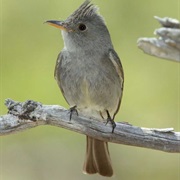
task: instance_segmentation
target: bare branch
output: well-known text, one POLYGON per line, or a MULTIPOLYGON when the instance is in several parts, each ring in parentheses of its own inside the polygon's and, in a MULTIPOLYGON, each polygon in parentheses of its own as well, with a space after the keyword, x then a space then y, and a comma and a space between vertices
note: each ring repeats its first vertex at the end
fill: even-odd
POLYGON ((111 133, 112 129, 111 124, 105 125, 105 122, 100 122, 96 120, 74 114, 71 121, 69 119, 69 111, 60 106, 54 105, 43 105, 40 103, 33 101, 27 101, 23 103, 17 102, 9 99, 5 101, 8 108, 10 112, 6 115, 0 116, 0 136, 5 135, 11 134, 26 130, 41 125, 50 125, 64 128, 83 134, 93 137, 97 139, 109 142, 147 148, 168 152, 175 153, 180 153, 180 132, 174 132, 173 128, 161 129, 154 129, 144 128, 133 126, 129 124, 121 123, 117 123, 114 133, 111 133))
POLYGON ((160 36, 157 38, 139 38, 137 44, 138 42, 138 47, 148 54, 162 58, 171 60, 175 61, 180 62, 180 23, 178 20, 170 18, 164 17, 166 18, 160 18, 156 16, 155 15, 155 19, 157 19, 163 27, 160 28, 155 30, 154 34, 160 36))

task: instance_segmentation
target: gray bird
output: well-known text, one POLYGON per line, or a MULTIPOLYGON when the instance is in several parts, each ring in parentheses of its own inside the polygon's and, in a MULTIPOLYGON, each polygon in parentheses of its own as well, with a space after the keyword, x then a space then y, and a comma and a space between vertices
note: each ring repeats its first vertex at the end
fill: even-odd
MULTIPOLYGON (((97 13, 98 8, 91 3, 90 0, 86 0, 81 6, 64 21, 49 20, 45 22, 51 25, 61 29, 64 42, 64 47, 58 56, 54 74, 57 82, 63 95, 70 106, 71 115, 75 111, 89 117, 98 119, 102 121, 104 119, 111 122, 114 130, 115 126, 114 118, 118 111, 120 106, 122 95, 124 78, 123 69, 119 58, 113 47, 108 29, 105 24, 103 17, 97 13)), ((93 174, 98 173, 103 176, 113 176, 113 171, 107 143, 87 136, 87 143, 86 156, 83 169, 84 173, 93 174)))

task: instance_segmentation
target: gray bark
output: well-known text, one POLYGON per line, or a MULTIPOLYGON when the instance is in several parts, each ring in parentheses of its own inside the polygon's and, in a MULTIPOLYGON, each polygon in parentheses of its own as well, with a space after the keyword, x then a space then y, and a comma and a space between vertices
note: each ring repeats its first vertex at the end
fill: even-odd
POLYGON ((139 38, 137 44, 138 42, 138 47, 143 50, 147 54, 162 58, 178 62, 180 62, 180 23, 178 20, 166 17, 164 18, 160 18, 156 16, 155 15, 155 19, 157 19, 162 26, 162 27, 155 30, 154 34, 158 36, 157 38, 146 38, 148 37, 143 38, 139 38))
POLYGON ((127 123, 123 123, 117 122, 116 125, 117 125, 113 134, 111 124, 105 125, 105 122, 101 122, 97 120, 86 117, 80 116, 82 115, 73 114, 70 122, 69 117, 69 110, 57 105, 43 105, 38 102, 28 100, 28 101, 22 103, 7 99, 5 103, 8 109, 8 114, 0 116, 0 136, 7 135, 23 131, 42 125, 50 125, 65 128, 82 134, 87 135, 100 140, 121 144, 140 147, 148 148, 167 152, 176 153, 180 153, 180 132, 174 132, 173 128, 160 129, 136 127, 127 123))

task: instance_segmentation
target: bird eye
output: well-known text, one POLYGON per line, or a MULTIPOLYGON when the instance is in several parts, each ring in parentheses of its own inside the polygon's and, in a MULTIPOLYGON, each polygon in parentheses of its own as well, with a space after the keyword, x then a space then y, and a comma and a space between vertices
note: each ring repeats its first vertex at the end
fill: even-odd
POLYGON ((79 27, 78 27, 80 31, 85 31, 87 28, 85 24, 79 24, 79 27))

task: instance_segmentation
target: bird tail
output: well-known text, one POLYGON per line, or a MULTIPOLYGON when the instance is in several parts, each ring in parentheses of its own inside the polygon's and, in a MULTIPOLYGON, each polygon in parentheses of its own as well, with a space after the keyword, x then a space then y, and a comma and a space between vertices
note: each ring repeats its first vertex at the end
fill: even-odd
POLYGON ((87 142, 86 155, 83 169, 84 173, 89 174, 93 174, 98 173, 103 176, 107 176, 110 177, 113 175, 113 171, 111 161, 109 152, 108 147, 108 143, 100 140, 94 139, 90 137, 87 136, 87 142))

